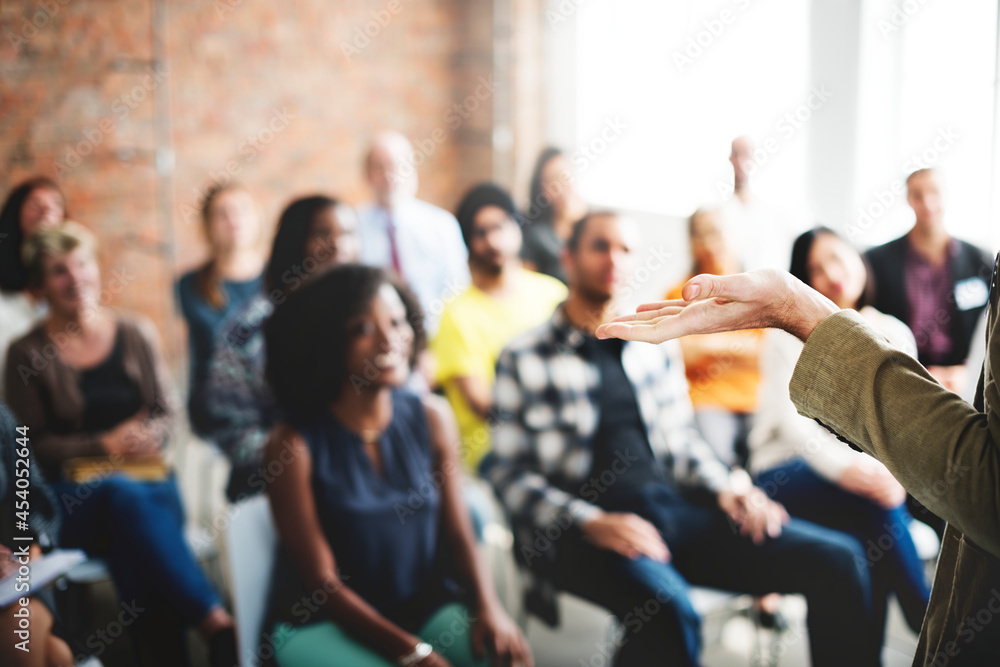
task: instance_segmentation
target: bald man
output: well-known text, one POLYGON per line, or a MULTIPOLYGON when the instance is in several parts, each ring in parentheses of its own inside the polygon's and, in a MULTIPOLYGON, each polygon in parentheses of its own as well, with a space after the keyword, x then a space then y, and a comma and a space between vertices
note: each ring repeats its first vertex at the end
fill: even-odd
POLYGON ((428 335, 434 335, 443 306, 465 290, 469 283, 467 253, 457 221, 451 213, 416 198, 418 183, 414 151, 409 141, 399 132, 383 131, 375 135, 365 157, 364 171, 374 199, 358 208, 362 263, 392 269, 407 282, 417 295, 425 312, 428 335))
POLYGON ((794 235, 792 222, 787 211, 757 196, 750 188, 751 179, 770 154, 763 148, 758 149, 749 136, 739 136, 732 141, 729 159, 734 172, 734 191, 721 207, 725 233, 732 247, 738 249, 743 269, 770 268, 788 268, 794 235))

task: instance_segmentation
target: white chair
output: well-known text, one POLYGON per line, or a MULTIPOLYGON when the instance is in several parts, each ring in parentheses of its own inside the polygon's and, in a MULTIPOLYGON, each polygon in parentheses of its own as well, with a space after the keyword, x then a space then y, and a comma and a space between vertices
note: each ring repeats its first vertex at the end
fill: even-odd
POLYGON ((936 532, 928 525, 916 519, 912 519, 909 524, 908 529, 915 546, 919 558, 933 567, 939 553, 941 544, 940 540, 936 532))
POLYGON ((259 656, 262 648, 260 644, 265 619, 269 587, 278 539, 266 495, 260 495, 235 505, 231 508, 229 525, 224 534, 224 547, 233 609, 236 625, 237 647, 241 667, 249 667, 260 664, 259 656))

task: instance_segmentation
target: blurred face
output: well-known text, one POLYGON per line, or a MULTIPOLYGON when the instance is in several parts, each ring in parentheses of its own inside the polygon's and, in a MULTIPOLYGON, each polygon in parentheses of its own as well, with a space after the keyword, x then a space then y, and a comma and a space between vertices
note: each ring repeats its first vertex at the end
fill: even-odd
POLYGON ((691 250, 695 265, 700 271, 709 272, 723 271, 730 262, 731 254, 722 231, 721 220, 717 211, 704 211, 696 214, 691 227, 691 234, 690 238, 691 250))
POLYGON ((541 186, 542 192, 551 203, 553 209, 557 216, 567 209, 578 197, 574 187, 573 176, 569 162, 563 155, 557 155, 548 161, 541 172, 541 186))
POLYGON ((416 194, 417 187, 416 172, 412 160, 408 159, 410 151, 401 138, 395 142, 378 142, 372 146, 366 160, 366 178, 378 201, 384 205, 391 203, 398 196, 412 196, 416 194))
POLYGON ((39 290, 53 311, 66 315, 75 315, 98 305, 100 296, 100 275, 96 260, 89 250, 78 247, 70 252, 45 258, 42 283, 39 290))
POLYGON ((20 214, 20 228, 23 236, 29 236, 42 228, 57 225, 64 219, 64 203, 61 195, 56 191, 46 188, 37 188, 31 191, 23 203, 20 214))
POLYGON ((928 227, 941 225, 943 216, 943 205, 940 179, 935 172, 931 171, 912 176, 907 185, 907 202, 915 212, 917 225, 928 227))
POLYGON ((585 298, 596 302, 609 300, 614 297, 617 287, 624 284, 634 265, 634 253, 638 240, 638 234, 633 224, 615 216, 603 215, 590 218, 575 252, 564 251, 565 266, 571 287, 585 298))
POLYGON ((753 145, 749 138, 745 137, 739 137, 732 142, 730 160, 734 170, 735 180, 737 185, 742 185, 748 182, 749 178, 749 173, 753 158, 753 145))
POLYGON ((363 377, 371 381, 372 386, 398 386, 405 382, 410 373, 410 359, 413 350, 414 332, 407 319, 406 309, 396 289, 391 284, 383 284, 365 312, 358 315, 348 322, 349 339, 347 353, 347 376, 363 377))
POLYGON ((317 213, 310 227, 305 249, 305 256, 314 258, 323 267, 344 263, 357 261, 359 254, 359 241, 356 233, 357 220, 353 210, 346 206, 330 206, 317 213))
POLYGON ((521 249, 522 237, 520 228, 514 219, 502 208, 490 205, 482 208, 475 214, 470 242, 470 261, 483 270, 499 273, 506 264, 517 257, 521 249))
POLYGON ((810 285, 841 308, 855 308, 864 290, 867 280, 867 272, 860 255, 854 248, 839 238, 830 234, 821 233, 814 240, 807 263, 807 269, 810 285))
POLYGON ((238 189, 224 191, 213 198, 208 211, 207 229, 211 246, 218 251, 226 252, 250 248, 256 245, 260 238, 261 230, 260 218, 253 198, 247 191, 238 189))

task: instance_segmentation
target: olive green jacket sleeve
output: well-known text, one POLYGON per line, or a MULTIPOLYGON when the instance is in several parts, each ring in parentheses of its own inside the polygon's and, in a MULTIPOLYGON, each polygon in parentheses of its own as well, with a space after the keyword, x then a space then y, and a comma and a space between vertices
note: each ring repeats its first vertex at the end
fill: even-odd
POLYGON ((992 303, 985 367, 975 407, 939 385, 917 361, 892 347, 885 338, 853 311, 842 311, 824 319, 811 334, 798 361, 790 385, 790 396, 801 414, 817 420, 844 439, 882 461, 907 490, 924 505, 965 534, 967 539, 994 556, 1000 558, 1000 417, 996 411, 1000 398, 991 370, 1000 366, 1000 345, 995 343, 996 303, 992 303))

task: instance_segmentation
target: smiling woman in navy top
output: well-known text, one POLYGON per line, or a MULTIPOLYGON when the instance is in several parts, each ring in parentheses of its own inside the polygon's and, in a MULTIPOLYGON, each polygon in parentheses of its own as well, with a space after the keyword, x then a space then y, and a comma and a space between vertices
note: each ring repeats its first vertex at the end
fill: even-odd
POLYGON ((421 397, 403 388, 424 335, 410 324, 423 322, 415 297, 381 269, 346 264, 330 270, 280 304, 266 326, 267 375, 279 403, 291 417, 274 431, 265 456, 271 504, 282 546, 272 586, 271 612, 276 661, 283 667, 322 665, 332 655, 353 667, 403 665, 468 667, 488 664, 486 653, 530 666, 528 645, 497 599, 488 572, 477 556, 471 523, 461 495, 456 424, 446 402, 434 395, 421 397), (300 601, 316 601, 312 611, 300 601))

